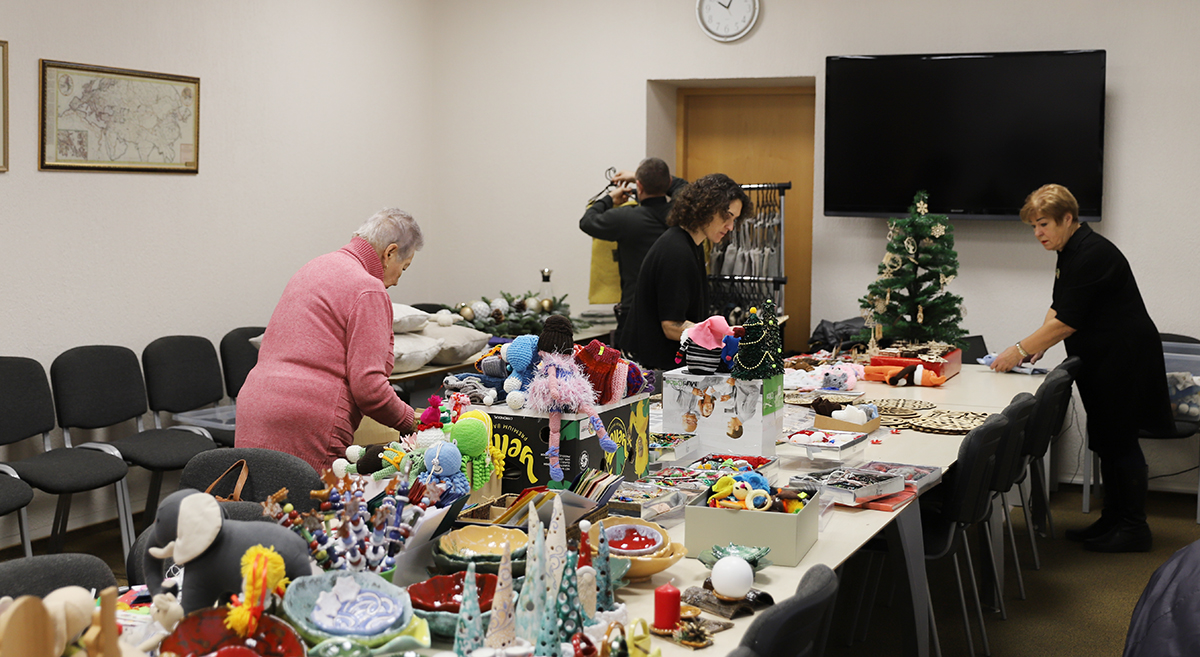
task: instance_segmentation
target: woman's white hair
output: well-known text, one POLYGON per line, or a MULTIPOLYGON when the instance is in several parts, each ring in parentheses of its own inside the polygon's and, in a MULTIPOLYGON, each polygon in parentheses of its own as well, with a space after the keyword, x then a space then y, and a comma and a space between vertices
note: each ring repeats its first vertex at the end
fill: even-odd
POLYGON ((386 208, 376 213, 353 233, 367 241, 381 254, 391 244, 396 244, 400 250, 400 259, 406 259, 422 248, 424 243, 422 231, 411 215, 397 208, 386 208))

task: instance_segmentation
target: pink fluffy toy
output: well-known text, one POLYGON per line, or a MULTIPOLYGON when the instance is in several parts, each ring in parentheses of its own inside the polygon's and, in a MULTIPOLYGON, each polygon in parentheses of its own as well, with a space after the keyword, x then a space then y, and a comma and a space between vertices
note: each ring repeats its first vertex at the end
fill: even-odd
POLYGON ((533 411, 548 413, 550 426, 549 449, 545 454, 550 457, 550 474, 553 481, 563 481, 564 475, 559 463, 561 422, 561 414, 575 412, 587 415, 604 451, 613 453, 618 446, 607 435, 605 428, 594 410, 596 393, 587 377, 581 372, 573 356, 572 340, 573 328, 568 318, 558 315, 553 315, 546 319, 538 344, 541 360, 528 391, 528 405, 533 411))

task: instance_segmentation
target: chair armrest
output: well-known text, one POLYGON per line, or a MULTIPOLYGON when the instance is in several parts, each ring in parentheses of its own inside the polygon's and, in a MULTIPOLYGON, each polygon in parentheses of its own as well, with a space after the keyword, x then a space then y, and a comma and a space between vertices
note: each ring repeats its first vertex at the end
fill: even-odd
POLYGON ((16 471, 10 466, 6 464, 0 462, 0 473, 6 474, 14 478, 20 478, 16 471))
POLYGON ((190 425, 174 425, 168 428, 190 431, 206 438, 208 438, 211 442, 213 439, 210 433, 206 428, 190 425))
POLYGON ((103 452, 124 460, 119 450, 113 445, 105 443, 93 442, 89 442, 77 446, 74 448, 85 449, 90 449, 103 452))

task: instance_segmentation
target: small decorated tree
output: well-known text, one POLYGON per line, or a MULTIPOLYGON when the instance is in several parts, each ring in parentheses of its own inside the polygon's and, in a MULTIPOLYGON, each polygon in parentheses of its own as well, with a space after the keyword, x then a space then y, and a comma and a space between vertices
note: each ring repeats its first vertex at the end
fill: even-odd
POLYGON ((579 596, 577 578, 577 570, 578 554, 574 552, 569 552, 563 569, 559 591, 555 599, 559 631, 559 643, 569 643, 574 634, 583 631, 586 618, 579 596))
POLYGON ((957 275, 958 265, 952 228, 946 215, 928 214, 928 194, 921 190, 915 196, 907 217, 890 219, 885 257, 879 266, 877 279, 869 284, 867 295, 859 299, 872 344, 885 337, 912 342, 934 341, 957 344, 967 331, 960 327, 963 311, 962 298, 945 290, 957 275))
POLYGON ((485 634, 483 626, 476 582, 475 563, 470 561, 464 578, 460 611, 457 622, 454 645, 454 652, 460 657, 466 657, 473 651, 484 646, 485 634))
POLYGON ((603 522, 601 520, 598 535, 598 549, 592 564, 596 570, 597 594, 597 611, 612 612, 615 608, 615 602, 612 589, 610 558, 610 551, 607 540, 603 522))
POLYGON ((731 375, 735 378, 743 380, 767 379, 783 373, 781 337, 774 302, 768 299, 760 310, 752 309, 748 318, 744 323, 745 335, 741 340, 731 368, 731 375))

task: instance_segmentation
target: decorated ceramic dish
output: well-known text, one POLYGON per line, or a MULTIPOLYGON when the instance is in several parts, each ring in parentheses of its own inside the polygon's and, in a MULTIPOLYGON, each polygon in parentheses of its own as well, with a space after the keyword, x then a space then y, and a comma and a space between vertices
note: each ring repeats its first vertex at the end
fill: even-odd
MULTIPOLYGON (((432 635, 444 638, 454 638, 456 631, 459 614, 443 611, 428 611, 417 608, 414 613, 420 618, 427 622, 432 635)), ((492 611, 481 612, 481 627, 486 629, 490 623, 492 611)))
MULTIPOLYGON (((465 571, 470 563, 475 563, 476 573, 484 573, 497 574, 499 569, 499 558, 493 558, 489 556, 478 556, 471 559, 454 554, 448 554, 441 549, 440 542, 435 542, 432 551, 434 563, 439 573, 448 574, 465 571)), ((526 566, 525 547, 522 547, 520 557, 512 559, 511 563, 514 578, 524 576, 526 566)))
POLYGON ((285 622, 268 614, 262 614, 256 632, 244 639, 223 625, 229 610, 223 607, 199 609, 183 618, 172 633, 163 640, 160 650, 163 654, 170 652, 182 657, 204 657, 214 654, 237 656, 274 657, 305 657, 305 646, 297 632, 285 622))
POLYGON ((466 560, 479 561, 484 559, 500 561, 503 543, 508 542, 514 559, 523 558, 528 541, 527 535, 519 529, 484 525, 471 525, 446 533, 438 539, 438 546, 443 553, 449 556, 466 560))
MULTIPOLYGON (((706 567, 710 569, 721 557, 716 556, 711 549, 701 552, 698 556, 698 560, 706 567)), ((772 560, 762 557, 754 561, 747 561, 756 573, 773 564, 772 560)))
MULTIPOLYGON (((664 528, 654 522, 632 517, 607 518, 603 522, 607 534, 609 529, 619 526, 640 526, 648 528, 662 537, 662 544, 655 550, 651 551, 651 556, 665 556, 670 553, 670 536, 664 528)), ((599 546, 599 532, 600 522, 592 524, 589 534, 589 541, 591 545, 593 555, 597 553, 599 546)), ((614 556, 630 556, 628 555, 618 555, 615 547, 611 542, 611 534, 609 534, 610 542, 610 553, 614 556)))
MULTIPOLYGON (((458 614, 462 598, 463 584, 466 576, 465 571, 447 575, 439 575, 407 587, 414 607, 426 611, 441 611, 458 614)), ((479 593, 479 605, 481 613, 490 610, 498 579, 496 575, 488 573, 476 573, 476 583, 479 593)))
POLYGON ((714 545, 710 550, 713 555, 718 559, 728 556, 738 556, 752 565, 770 553, 771 548, 763 546, 748 546, 735 544, 731 542, 726 546, 714 545))
POLYGON ((682 543, 670 543, 668 552, 662 556, 620 557, 613 557, 612 562, 624 560, 629 562, 629 567, 625 577, 632 582, 641 581, 647 579, 652 575, 663 571, 676 563, 687 555, 687 548, 682 543))
POLYGON ((608 544, 612 554, 618 556, 641 556, 650 555, 657 552, 663 547, 665 542, 663 534, 657 529, 648 525, 624 523, 610 526, 606 523, 605 532, 608 544))
POLYGON ((374 573, 335 570, 316 575, 297 578, 288 588, 283 601, 283 614, 302 637, 311 644, 317 644, 328 639, 347 639, 371 648, 376 648, 402 636, 414 637, 417 647, 428 647, 428 631, 423 620, 415 619, 409 595, 404 589, 395 586, 374 573), (330 612, 333 616, 342 615, 347 622, 340 630, 331 631, 330 624, 313 619, 319 605, 341 607, 330 612), (352 588, 357 590, 340 605, 333 605, 329 597, 336 591, 345 591, 352 588), (371 621, 372 617, 385 618, 389 621, 379 630, 371 621), (394 600, 396 609, 382 600, 394 600), (419 646, 422 635, 425 640, 425 646, 419 646))

